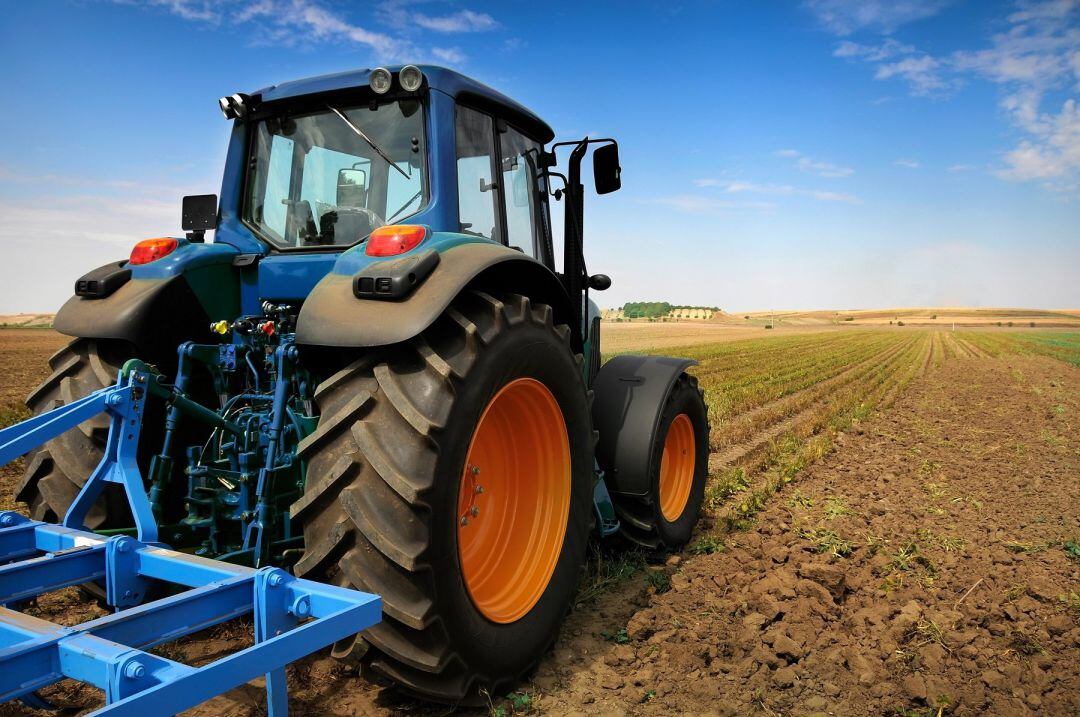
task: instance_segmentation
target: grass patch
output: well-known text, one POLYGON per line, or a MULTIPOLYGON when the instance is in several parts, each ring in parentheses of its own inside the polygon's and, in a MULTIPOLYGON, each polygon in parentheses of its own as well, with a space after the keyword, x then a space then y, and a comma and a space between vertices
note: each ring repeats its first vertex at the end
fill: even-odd
POLYGON ((646 567, 646 560, 643 552, 639 550, 632 550, 613 555, 606 555, 603 549, 594 546, 590 548, 591 555, 587 563, 586 574, 575 601, 575 607, 587 604, 609 589, 625 583, 646 567))
POLYGON ((31 413, 25 406, 19 405, 14 406, 6 406, 0 407, 0 429, 6 428, 30 417, 31 413))
POLYGON ((708 534, 700 537, 693 547, 692 552, 699 555, 707 555, 722 552, 726 549, 724 538, 712 534, 708 534))
POLYGON ((839 517, 850 515, 851 511, 844 499, 837 497, 831 496, 826 498, 824 506, 824 512, 826 520, 832 520, 839 517))
POLYGON ((814 545, 816 552, 831 555, 840 558, 849 556, 854 550, 854 546, 848 541, 839 536, 836 532, 824 529, 805 529, 801 531, 802 537, 808 540, 814 545))

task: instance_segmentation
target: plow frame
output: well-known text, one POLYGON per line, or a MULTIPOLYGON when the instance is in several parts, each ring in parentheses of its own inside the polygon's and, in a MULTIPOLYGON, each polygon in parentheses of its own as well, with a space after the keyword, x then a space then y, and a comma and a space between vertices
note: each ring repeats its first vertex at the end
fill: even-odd
POLYGON ((21 697, 40 705, 33 691, 68 676, 104 690, 107 705, 93 715, 172 715, 265 674, 269 715, 288 715, 285 665, 380 621, 381 603, 379 596, 296 578, 277 568, 256 569, 197 557, 146 544, 124 535, 106 538, 93 533, 30 520, 12 511, 0 513, 0 570, 0 604, 19 602, 64 587, 92 581, 105 582, 109 604, 132 607, 69 628, 0 606, 0 702, 21 697), (193 667, 146 652, 151 648, 247 614, 254 614, 254 645, 206 665, 193 667), (171 596, 138 605, 151 581, 165 581, 188 589, 171 596))
POLYGON ((34 707, 51 707, 35 691, 64 678, 72 678, 103 690, 106 705, 91 714, 140 717, 175 714, 265 674, 268 714, 279 717, 289 714, 285 665, 373 625, 381 619, 380 596, 301 579, 277 567, 252 568, 175 551, 157 541, 157 527, 136 457, 145 400, 150 394, 165 398, 175 407, 203 416, 203 420, 226 423, 177 392, 159 387, 156 376, 137 362, 119 373, 118 384, 0 431, 0 466, 102 412, 110 415, 111 423, 104 456, 72 504, 61 526, 32 520, 14 511, 0 512, 0 703, 17 698, 34 707), (148 652, 153 648, 250 613, 253 617, 255 644, 197 668, 148 652), (106 601, 116 612, 73 626, 63 626, 27 614, 17 609, 24 603, 50 591, 92 582, 105 585, 106 601), (126 535, 103 536, 86 530, 82 521, 108 482, 122 486, 135 520, 137 538, 126 535), (158 582, 170 585, 169 596, 146 602, 148 592, 158 582))

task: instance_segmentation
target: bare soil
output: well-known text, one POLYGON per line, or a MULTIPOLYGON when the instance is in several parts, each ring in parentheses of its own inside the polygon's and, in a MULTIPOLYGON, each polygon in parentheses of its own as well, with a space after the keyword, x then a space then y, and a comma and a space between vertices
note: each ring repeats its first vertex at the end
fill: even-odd
POLYGON ((747 532, 733 536, 724 552, 672 559, 670 592, 621 595, 595 615, 574 615, 553 657, 543 664, 534 682, 544 695, 541 704, 550 713, 709 714, 925 714, 1080 715, 1080 557, 1073 542, 1080 533, 1080 448, 1074 427, 1080 406, 1080 371, 1048 358, 955 359, 917 379, 889 412, 867 422, 842 439, 840 448, 784 489, 747 532))
MULTIPOLYGON (((319 654, 288 667, 293 713, 339 715, 525 713, 567 714, 966 715, 1080 715, 1080 435, 1080 369, 1043 357, 987 358, 960 339, 935 339, 918 375, 889 409, 862 422, 837 440, 835 451, 803 471, 767 504, 745 531, 730 534, 718 553, 685 553, 651 564, 579 605, 570 615, 555 646, 513 701, 493 697, 492 707, 451 708, 418 702, 355 667, 319 654)), ((4 390, 20 400, 46 373, 45 360, 65 339, 51 332, 2 332, 0 336, 0 372, 8 378, 4 390)), ((164 647, 168 657, 199 665, 247 645, 251 622, 239 621, 164 647)), ((260 683, 256 681, 184 714, 198 715, 262 715, 266 707, 260 683)), ((41 600, 35 614, 69 624, 97 615, 97 608, 71 588, 41 600)), ((100 703, 97 691, 65 681, 44 692, 69 714, 100 703)), ((0 706, 0 715, 42 714, 11 703, 0 706)), ((9 496, 12 477, 0 474, 0 491, 9 496)), ((671 324, 631 324, 648 328, 671 329, 671 324)), ((598 559, 619 561, 614 551, 598 559)))

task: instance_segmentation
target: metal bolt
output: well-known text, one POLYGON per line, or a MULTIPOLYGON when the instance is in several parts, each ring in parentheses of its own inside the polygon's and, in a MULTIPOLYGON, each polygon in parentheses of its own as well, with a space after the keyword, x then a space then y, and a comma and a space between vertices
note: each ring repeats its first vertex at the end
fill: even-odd
POLYGON ((482 485, 477 485, 474 490, 475 494, 480 494, 484 493, 484 489, 482 485))
POLYGON ((5 514, 0 517, 0 525, 5 525, 5 526, 14 524, 15 520, 15 516, 11 514, 5 514))
POLYGON ((463 526, 467 526, 469 522, 468 518, 467 516, 463 516, 460 521, 460 525, 463 526))
POLYGON ((302 618, 309 616, 311 612, 310 596, 306 595, 302 595, 296 599, 290 609, 290 612, 297 617, 302 618))
POLYGON ((139 661, 132 661, 127 664, 124 669, 124 676, 130 679, 140 679, 145 675, 146 669, 139 661))
POLYGON ((480 468, 477 466, 473 466, 471 469, 472 474, 475 475, 479 475, 480 473, 480 468))
POLYGON ((121 404, 123 400, 122 396, 118 394, 113 394, 108 397, 108 405, 117 406, 121 404))
POLYGON ((126 553, 130 551, 131 547, 131 541, 127 539, 123 539, 117 542, 116 550, 121 553, 126 553))
POLYGON ((284 581, 284 577, 282 573, 278 572, 274 572, 269 576, 268 580, 268 584, 272 587, 277 587, 281 585, 284 581))
POLYGON ((479 514, 479 508, 475 506, 473 506, 470 511, 470 512, 473 517, 477 517, 479 514))

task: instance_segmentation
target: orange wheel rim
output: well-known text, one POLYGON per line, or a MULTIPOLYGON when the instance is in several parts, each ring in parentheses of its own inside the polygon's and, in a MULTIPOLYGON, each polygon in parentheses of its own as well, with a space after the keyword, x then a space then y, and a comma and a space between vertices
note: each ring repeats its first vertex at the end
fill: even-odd
POLYGON ((506 384, 487 405, 477 425, 468 450, 459 491, 457 522, 459 559, 465 585, 475 606, 486 618, 497 623, 511 623, 525 616, 543 595, 559 559, 568 520, 571 486, 571 465, 568 433, 562 412, 554 396, 542 382, 523 377, 506 384))
POLYGON ((660 468, 659 493, 660 505, 663 516, 668 522, 674 522, 680 518, 687 504, 693 483, 696 457, 694 428, 687 414, 677 415, 670 425, 664 444, 660 468))

